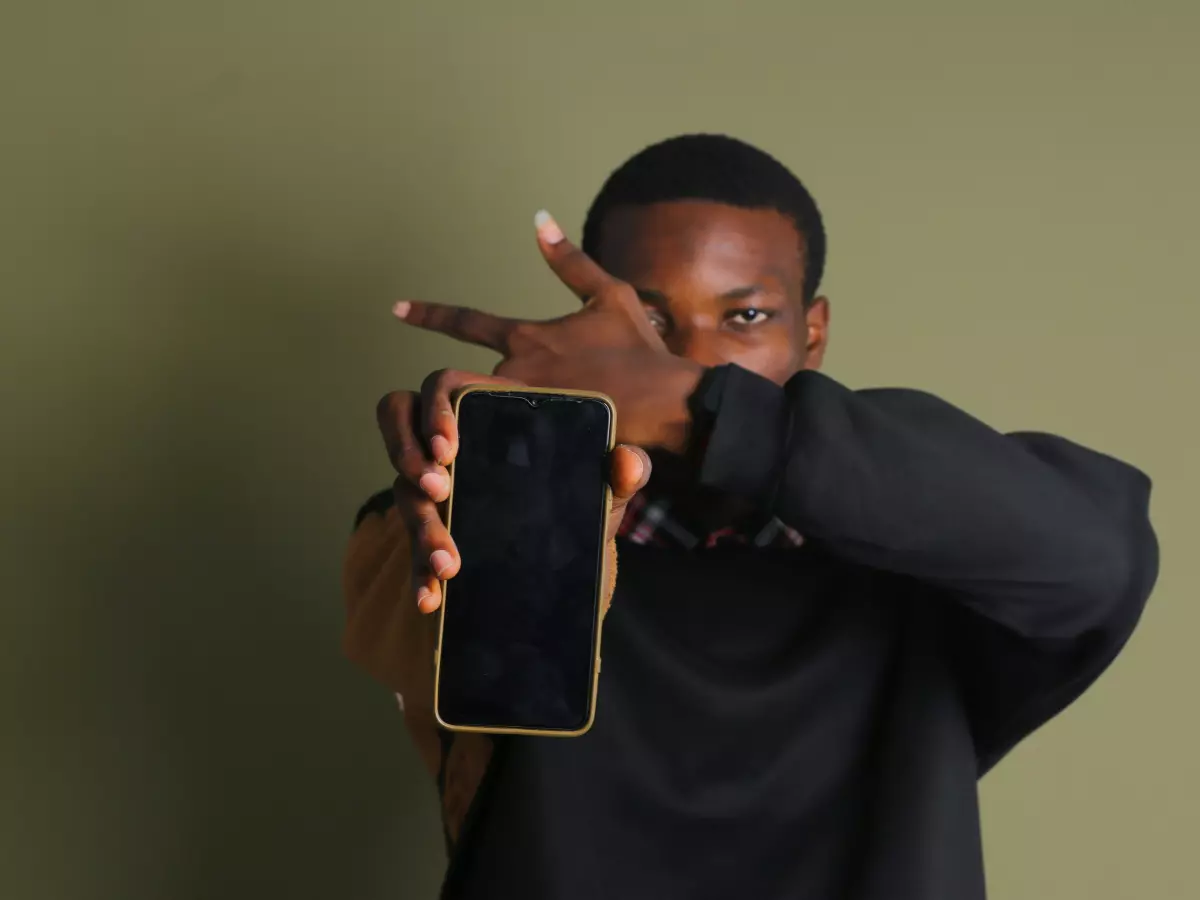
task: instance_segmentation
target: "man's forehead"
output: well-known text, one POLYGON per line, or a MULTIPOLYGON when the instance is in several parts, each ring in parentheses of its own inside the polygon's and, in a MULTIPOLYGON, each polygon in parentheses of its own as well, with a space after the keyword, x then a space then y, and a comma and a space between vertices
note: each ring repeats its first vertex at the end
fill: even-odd
POLYGON ((643 206, 616 208, 603 221, 599 241, 603 263, 616 277, 629 278, 682 268, 730 272, 751 281, 765 275, 782 278, 802 278, 803 241, 793 221, 773 210, 747 209, 701 201, 672 201, 643 206))

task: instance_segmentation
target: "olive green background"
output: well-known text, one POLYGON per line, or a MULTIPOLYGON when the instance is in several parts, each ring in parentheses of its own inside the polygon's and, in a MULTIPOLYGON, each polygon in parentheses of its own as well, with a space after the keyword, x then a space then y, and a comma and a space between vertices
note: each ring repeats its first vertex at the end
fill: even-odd
POLYGON ((490 367, 488 354, 404 330, 388 316, 400 296, 470 303, 508 313, 550 316, 574 305, 543 268, 532 239, 532 213, 545 205, 574 231, 606 172, 645 143, 685 130, 729 131, 775 152, 808 182, 828 216, 834 326, 827 371, 854 386, 898 384, 932 389, 1002 428, 1052 429, 1134 461, 1154 475, 1165 570, 1142 628, 1119 663, 1084 700, 1016 751, 983 785, 988 870, 994 898, 1180 899, 1194 894, 1200 736, 1197 720, 1197 380, 1191 360, 1200 324, 1195 292, 1200 144, 1200 7, 1193 3, 1012 2, 983 13, 960 3, 834 3, 594 2, 588 4, 343 2, 8 2, 0 8, 0 386, 3 393, 0 802, 0 894, 5 900, 432 897, 444 862, 433 801, 389 696, 339 657, 341 555, 357 503, 390 479, 372 422, 375 399, 443 365, 490 367))

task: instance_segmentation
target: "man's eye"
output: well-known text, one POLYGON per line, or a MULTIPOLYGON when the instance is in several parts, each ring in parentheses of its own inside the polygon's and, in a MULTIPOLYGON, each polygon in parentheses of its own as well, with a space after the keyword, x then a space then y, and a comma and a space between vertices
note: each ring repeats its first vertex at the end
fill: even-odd
POLYGON ((668 324, 666 319, 661 312, 652 307, 646 306, 644 308, 647 316, 654 328, 661 334, 665 334, 668 324))
POLYGON ((756 308, 746 308, 735 312, 730 317, 730 321, 740 325, 756 325, 766 321, 771 317, 771 313, 767 311, 756 308))

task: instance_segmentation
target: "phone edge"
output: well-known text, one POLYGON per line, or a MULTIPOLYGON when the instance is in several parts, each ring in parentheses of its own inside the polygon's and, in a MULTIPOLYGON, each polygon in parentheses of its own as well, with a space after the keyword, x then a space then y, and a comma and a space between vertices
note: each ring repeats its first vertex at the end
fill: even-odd
MULTIPOLYGON (((595 634, 593 643, 592 684, 587 721, 580 727, 570 731, 522 728, 459 725, 446 722, 441 715, 439 705, 442 647, 444 632, 444 617, 448 594, 446 580, 438 580, 442 595, 434 656, 434 683, 433 710, 436 723, 445 730, 456 733, 468 733, 566 738, 583 736, 593 727, 596 716, 602 660, 602 641, 605 613, 602 596, 608 577, 607 530, 607 524, 612 512, 613 498, 611 484, 606 481, 601 524, 602 538, 598 569, 595 634)), ((616 445, 616 406, 611 398, 602 392, 568 389, 516 386, 510 391, 505 391, 504 386, 488 383, 479 383, 465 386, 456 393, 453 403, 453 413, 457 423, 462 397, 478 391, 544 394, 580 397, 597 400, 605 404, 609 411, 609 432, 607 438, 607 452, 611 455, 616 445)), ((449 467, 450 489, 446 504, 446 529, 450 530, 452 522, 456 459, 449 467)))

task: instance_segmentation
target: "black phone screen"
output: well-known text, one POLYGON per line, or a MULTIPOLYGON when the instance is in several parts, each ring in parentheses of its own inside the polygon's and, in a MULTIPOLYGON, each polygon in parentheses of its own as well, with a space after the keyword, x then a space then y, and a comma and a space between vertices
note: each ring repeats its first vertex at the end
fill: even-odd
POLYGON ((461 556, 461 570, 446 586, 441 638, 438 712, 444 724, 484 728, 575 731, 585 728, 591 717, 607 495, 607 464, 613 415, 608 404, 597 398, 476 389, 463 395, 458 406, 459 449, 454 462, 450 529, 461 556))

